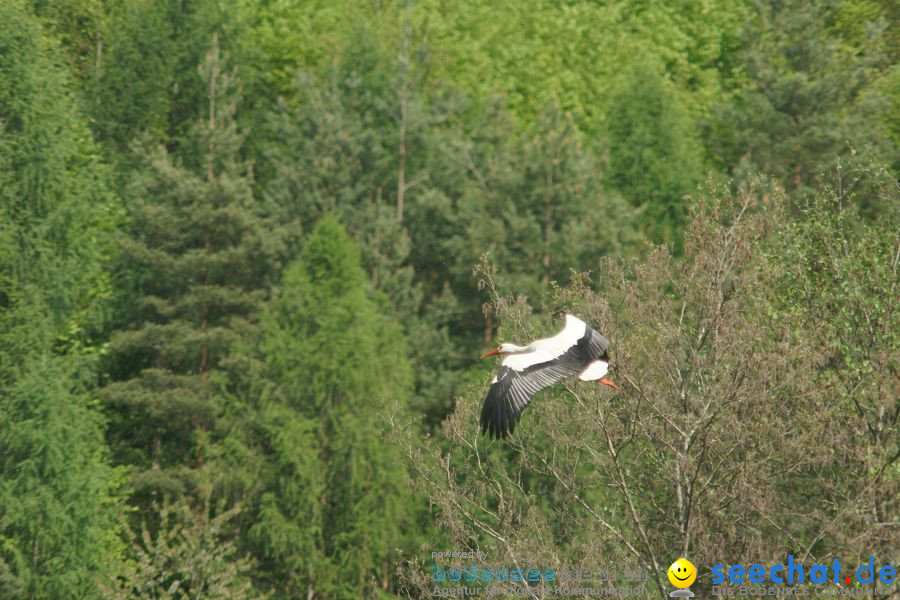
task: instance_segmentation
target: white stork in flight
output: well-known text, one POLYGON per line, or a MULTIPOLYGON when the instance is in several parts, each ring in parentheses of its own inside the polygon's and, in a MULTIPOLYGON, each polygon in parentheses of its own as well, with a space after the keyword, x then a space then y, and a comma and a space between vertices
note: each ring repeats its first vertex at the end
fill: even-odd
POLYGON ((566 327, 554 337, 537 340, 524 347, 505 343, 481 357, 482 359, 499 354, 505 355, 493 379, 483 406, 480 423, 482 432, 498 439, 513 433, 516 424, 535 393, 563 379, 577 374, 580 380, 598 382, 617 389, 617 385, 605 377, 609 368, 608 355, 609 341, 580 319, 572 315, 566 315, 566 327))

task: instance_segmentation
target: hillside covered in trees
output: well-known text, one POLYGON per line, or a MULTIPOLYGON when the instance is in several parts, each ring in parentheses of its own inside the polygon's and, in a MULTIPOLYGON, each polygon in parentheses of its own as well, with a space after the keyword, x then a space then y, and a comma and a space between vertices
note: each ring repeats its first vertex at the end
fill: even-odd
MULTIPOLYGON (((666 567, 687 555, 701 572, 694 588, 708 594, 712 564, 803 563, 896 564, 900 542, 900 492, 898 268, 900 264, 900 45, 897 3, 879 0, 519 1, 177 0, 4 0, 0 2, 0 598, 420 598, 432 595, 433 551, 482 551, 489 566, 588 569, 611 564, 648 573, 647 595, 667 598, 666 567), (498 341, 524 342, 557 331, 566 311, 578 314, 611 340, 611 372, 618 390, 567 381, 539 394, 511 440, 492 441, 478 434, 478 414, 494 364, 477 357, 498 341)), ((438 567, 467 569, 472 561, 448 557, 438 567)))

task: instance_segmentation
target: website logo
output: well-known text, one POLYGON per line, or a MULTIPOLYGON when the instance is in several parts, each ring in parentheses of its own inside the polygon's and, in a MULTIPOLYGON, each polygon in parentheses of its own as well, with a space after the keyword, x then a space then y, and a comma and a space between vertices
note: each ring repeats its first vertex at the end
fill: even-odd
POLYGON ((829 583, 840 584, 860 583, 864 585, 881 583, 889 586, 895 582, 897 569, 889 564, 877 568, 874 556, 870 556, 867 564, 863 564, 854 570, 851 566, 845 570, 839 560, 835 558, 832 564, 815 564, 807 569, 801 564, 795 561, 793 555, 788 555, 786 564, 779 564, 768 567, 759 564, 745 565, 736 564, 727 569, 721 564, 717 564, 712 567, 712 584, 728 583, 735 584, 769 584, 825 584, 829 583))
POLYGON ((687 598, 695 596, 689 588, 695 581, 697 574, 697 569, 690 561, 682 557, 675 561, 668 569, 667 574, 670 581, 678 589, 670 593, 670 597, 677 598, 687 598))

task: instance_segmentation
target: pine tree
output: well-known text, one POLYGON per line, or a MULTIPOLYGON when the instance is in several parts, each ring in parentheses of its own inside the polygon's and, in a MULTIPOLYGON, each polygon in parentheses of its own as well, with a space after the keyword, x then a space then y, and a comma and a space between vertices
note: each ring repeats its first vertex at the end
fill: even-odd
MULTIPOLYGON (((741 33, 740 71, 739 86, 717 106, 708 134, 710 152, 722 168, 741 179, 760 171, 777 178, 788 190, 809 191, 815 186, 818 177, 849 157, 853 150, 848 143, 860 150, 870 147, 881 162, 898 164, 900 154, 882 120, 889 114, 889 80, 883 91, 872 85, 882 74, 889 73, 890 61, 880 47, 887 35, 882 23, 870 22, 865 42, 858 46, 843 48, 831 25, 850 4, 840 0, 811 2, 757 2, 755 18, 748 22, 741 33)), ((864 202, 877 202, 877 198, 863 198, 864 202)))
POLYGON ((411 375, 400 328, 381 314, 364 275, 357 247, 334 218, 325 216, 314 228, 298 260, 286 269, 281 288, 263 318, 262 350, 268 387, 257 398, 261 411, 256 444, 266 458, 260 464, 258 499, 250 535, 266 576, 278 593, 292 598, 314 593, 317 597, 356 598, 370 587, 371 577, 381 586, 391 586, 390 561, 396 547, 407 545, 410 528, 407 519, 413 508, 405 484, 405 474, 395 450, 381 439, 382 416, 388 404, 403 406, 409 399, 411 375))
POLYGON ((108 192, 106 173, 98 160, 68 74, 54 59, 59 50, 21 1, 0 3, 0 596, 7 598, 67 598, 95 596, 99 576, 107 570, 119 549, 115 534, 121 507, 113 498, 118 476, 109 466, 102 434, 103 420, 89 386, 98 346, 89 333, 98 323, 108 282, 101 266, 108 253, 115 205, 108 192))
POLYGON ((104 392, 111 419, 109 438, 117 460, 133 466, 136 500, 147 503, 161 492, 188 495, 202 502, 208 499, 221 475, 214 464, 223 431, 219 430, 219 418, 225 414, 220 390, 221 366, 233 345, 249 330, 272 265, 268 243, 272 241, 254 211, 250 168, 237 158, 242 138, 234 122, 238 90, 235 75, 224 70, 215 37, 212 50, 200 70, 208 91, 207 117, 181 145, 196 148, 195 160, 178 162, 162 147, 142 147, 139 152, 144 164, 129 186, 129 236, 122 241, 118 277, 121 293, 121 327, 110 336, 109 384, 104 392))

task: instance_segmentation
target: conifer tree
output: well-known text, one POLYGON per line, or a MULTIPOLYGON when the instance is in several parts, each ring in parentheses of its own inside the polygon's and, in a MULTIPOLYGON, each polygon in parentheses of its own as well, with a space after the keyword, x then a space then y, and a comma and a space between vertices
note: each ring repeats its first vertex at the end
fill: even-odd
MULTIPOLYGON (((709 153, 738 179, 760 171, 777 178, 789 191, 810 192, 819 176, 850 156, 853 148, 871 148, 879 161, 896 166, 900 160, 897 144, 881 120, 889 115, 890 95, 889 82, 881 91, 876 83, 882 75, 891 73, 889 56, 881 47, 889 35, 884 21, 874 21, 865 26, 867 34, 859 45, 843 47, 833 28, 839 27, 841 15, 854 13, 850 2, 839 1, 805 2, 792 0, 785 2, 760 2, 754 5, 757 13, 740 32, 739 73, 736 89, 718 103, 708 134, 709 153)), ((881 211, 876 194, 862 199, 869 212, 881 211)))
POLYGON ((242 138, 233 120, 238 96, 235 74, 225 71, 215 37, 212 49, 200 71, 208 90, 207 116, 182 145, 196 148, 195 160, 177 161, 162 147, 141 147, 142 167, 135 175, 128 192, 129 235, 122 241, 118 280, 122 293, 121 326, 110 339, 109 383, 104 392, 111 418, 109 438, 117 460, 133 466, 138 501, 148 501, 159 493, 186 494, 200 501, 208 498, 219 475, 214 462, 222 432, 217 428, 224 413, 218 381, 221 366, 232 345, 244 335, 260 301, 271 264, 264 225, 254 212, 250 168, 237 158, 242 138))
POLYGON ((374 582, 385 587, 392 585, 389 564, 395 548, 408 545, 412 504, 405 482, 405 474, 396 450, 381 439, 382 418, 388 401, 400 406, 409 399, 411 375, 400 328, 381 314, 367 282, 355 244, 333 217, 324 217, 312 231, 298 260, 286 269, 281 287, 262 321, 263 335, 261 346, 269 386, 257 399, 262 415, 256 443, 265 456, 258 479, 261 485, 250 535, 264 571, 278 593, 290 597, 358 598, 374 582))
POLYGON ((118 550, 115 527, 121 507, 113 498, 118 475, 109 467, 102 435, 103 421, 88 387, 97 346, 88 333, 97 322, 107 284, 101 265, 108 249, 115 204, 109 194, 104 170, 99 163, 68 74, 53 58, 59 50, 21 1, 0 3, 0 595, 4 598, 67 598, 95 596, 97 577, 108 569, 118 550))
MULTIPOLYGON (((0 595, 5 598, 48 598, 89 597, 96 593, 96 583, 112 564, 119 549, 115 534, 120 506, 113 496, 118 479, 106 461, 102 418, 75 373, 74 361, 68 357, 53 356, 46 346, 26 354, 27 366, 11 376, 7 371, 0 381, 0 553, 0 595)), ((0 361, 18 360, 10 338, 17 335, 19 344, 33 343, 38 347, 47 340, 12 330, 0 334, 0 361)), ((18 305, 3 319, 38 318, 42 307, 18 305)))

